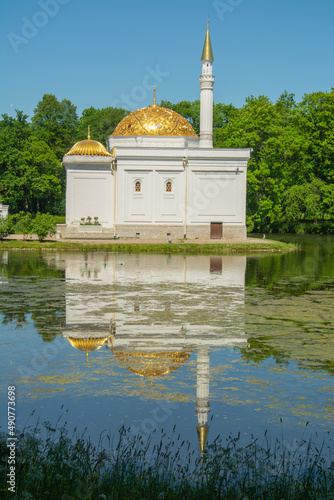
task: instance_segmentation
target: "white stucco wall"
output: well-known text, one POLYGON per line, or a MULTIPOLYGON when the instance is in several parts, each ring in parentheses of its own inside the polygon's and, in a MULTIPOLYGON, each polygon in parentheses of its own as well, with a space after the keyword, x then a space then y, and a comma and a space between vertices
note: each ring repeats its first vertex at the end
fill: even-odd
POLYGON ((219 149, 207 148, 167 147, 168 141, 161 147, 147 147, 148 137, 144 146, 115 146, 116 169, 112 169, 111 159, 94 157, 67 157, 64 162, 67 171, 66 220, 67 225, 79 224, 81 217, 97 217, 104 228, 115 229, 117 225, 122 228, 133 228, 133 236, 144 227, 179 226, 182 236, 187 233, 187 228, 202 226, 208 228, 211 222, 220 222, 224 225, 245 227, 247 163, 250 155, 250 149, 219 149), (169 180, 172 185, 172 192, 166 192, 166 184, 169 180), (140 191, 136 191, 136 182, 140 182, 140 191))
POLYGON ((112 227, 113 221, 113 187, 114 177, 112 172, 110 159, 102 163, 100 159, 95 157, 95 161, 88 160, 84 157, 70 157, 64 161, 66 169, 66 225, 79 224, 82 217, 97 217, 101 225, 108 227, 112 227))

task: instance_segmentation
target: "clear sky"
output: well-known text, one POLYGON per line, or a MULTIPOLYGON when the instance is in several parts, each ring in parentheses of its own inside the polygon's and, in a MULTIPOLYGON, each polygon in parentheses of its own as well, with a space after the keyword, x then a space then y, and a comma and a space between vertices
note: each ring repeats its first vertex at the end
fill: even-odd
POLYGON ((334 0, 167 0, 0 0, 1 59, 0 114, 7 113, 14 116, 14 110, 19 109, 31 116, 36 105, 45 93, 54 94, 59 100, 68 99, 76 106, 79 116, 85 108, 115 106, 132 110, 152 104, 153 84, 157 86, 157 103, 162 99, 174 102, 199 99, 200 59, 206 31, 206 21, 210 18, 210 32, 214 56, 213 72, 215 76, 214 102, 232 103, 240 108, 247 96, 264 94, 275 102, 285 89, 300 101, 304 93, 316 91, 329 91, 334 84, 334 27, 334 0))

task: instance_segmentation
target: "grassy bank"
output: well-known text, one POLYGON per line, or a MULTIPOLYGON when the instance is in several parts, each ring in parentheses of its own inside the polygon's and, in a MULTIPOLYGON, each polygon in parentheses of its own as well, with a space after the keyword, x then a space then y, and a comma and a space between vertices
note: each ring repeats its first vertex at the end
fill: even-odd
MULTIPOLYGON (((65 426, 52 428, 50 424, 44 424, 46 435, 42 440, 38 427, 27 429, 19 435, 16 444, 16 462, 15 466, 16 490, 11 498, 23 500, 75 499, 100 500, 157 500, 182 499, 211 500, 218 499, 248 500, 328 499, 334 496, 334 469, 329 457, 324 458, 322 450, 310 442, 301 441, 292 450, 279 440, 272 443, 265 432, 261 442, 255 438, 246 446, 242 446, 239 435, 222 440, 218 438, 208 446, 203 458, 174 430, 172 436, 167 436, 162 431, 145 438, 132 434, 123 427, 114 439, 107 439, 108 453, 100 443, 96 448, 86 437, 74 435, 70 438, 65 426)), ((1 489, 1 498, 9 497, 7 481, 9 451, 7 447, 6 436, 1 434, 0 439, 2 480, 1 489)))
POLYGON ((90 243, 89 241, 81 242, 53 241, 45 241, 41 242, 34 240, 25 240, 7 239, 0 241, 0 251, 14 249, 35 250, 39 249, 48 250, 84 250, 88 251, 97 250, 112 252, 141 253, 185 254, 214 254, 218 255, 231 254, 244 254, 258 252, 289 251, 297 247, 294 245, 277 241, 266 241, 258 240, 258 242, 226 243, 212 244, 202 243, 178 242, 170 244, 158 244, 153 243, 149 244, 139 243, 120 243, 116 241, 112 243, 98 242, 90 243))

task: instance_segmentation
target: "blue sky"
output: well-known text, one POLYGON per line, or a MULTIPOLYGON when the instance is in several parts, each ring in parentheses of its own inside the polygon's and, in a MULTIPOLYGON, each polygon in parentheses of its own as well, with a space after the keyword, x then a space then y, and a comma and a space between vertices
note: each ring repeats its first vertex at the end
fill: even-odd
POLYGON ((157 84, 157 103, 162 99, 176 103, 182 100, 195 100, 199 98, 200 59, 206 30, 206 19, 210 18, 210 31, 215 61, 213 71, 215 77, 214 102, 232 103, 240 108, 248 95, 265 95, 275 102, 285 89, 300 101, 304 93, 316 91, 329 91, 334 84, 334 31, 333 27, 334 5, 333 0, 171 0, 162 2, 145 0, 2 0, 0 4, 1 60, 0 113, 14 114, 14 108, 22 110, 31 117, 35 106, 45 93, 52 93, 59 99, 68 99, 77 106, 78 114, 90 106, 100 108, 115 106, 132 110, 152 104, 152 85, 157 84))

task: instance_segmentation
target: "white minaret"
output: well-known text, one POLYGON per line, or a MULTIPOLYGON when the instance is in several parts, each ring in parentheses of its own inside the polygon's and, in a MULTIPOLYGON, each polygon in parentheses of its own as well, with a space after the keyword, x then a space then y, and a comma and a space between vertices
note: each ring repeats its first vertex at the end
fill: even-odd
POLYGON ((213 91, 214 77, 212 74, 212 64, 214 60, 213 55, 209 31, 209 21, 207 21, 207 31, 201 58, 202 66, 202 74, 200 78, 200 147, 211 148, 213 147, 212 136, 213 138, 213 91))

